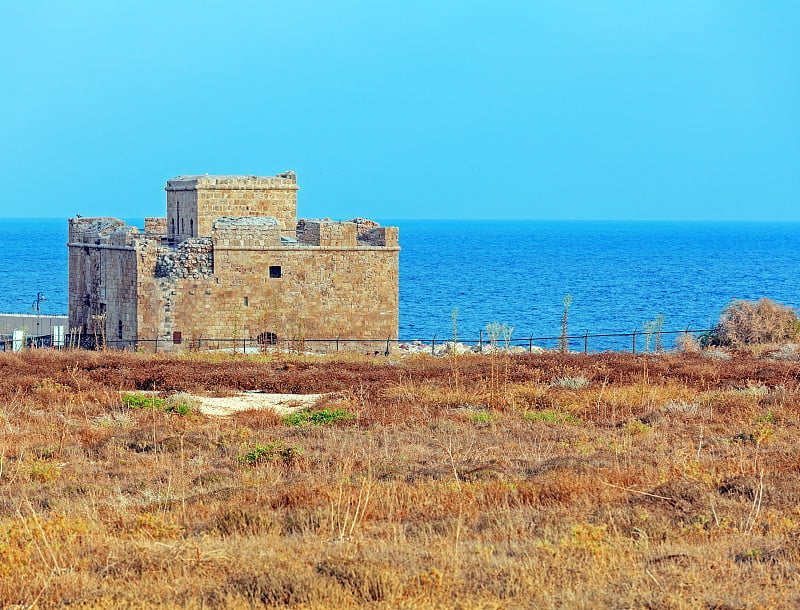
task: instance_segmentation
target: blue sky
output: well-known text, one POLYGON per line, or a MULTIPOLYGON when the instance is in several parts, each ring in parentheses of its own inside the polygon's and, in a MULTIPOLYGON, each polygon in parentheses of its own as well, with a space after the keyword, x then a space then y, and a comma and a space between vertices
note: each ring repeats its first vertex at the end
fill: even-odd
POLYGON ((0 77, 5 92, 0 97, 0 216, 68 217, 76 214, 133 217, 164 214, 166 178, 189 173, 273 174, 290 168, 298 172, 300 215, 333 217, 729 220, 800 220, 800 3, 794 0, 764 2, 731 0, 487 2, 474 1, 336 2, 46 2, 9 0, 1 6, 0 77))

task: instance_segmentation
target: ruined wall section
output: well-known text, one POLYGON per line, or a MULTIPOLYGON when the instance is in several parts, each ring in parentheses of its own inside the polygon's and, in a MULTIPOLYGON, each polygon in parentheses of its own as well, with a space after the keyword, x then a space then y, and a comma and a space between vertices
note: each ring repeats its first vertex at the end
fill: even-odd
MULTIPOLYGON (((144 339, 154 339, 158 337, 165 345, 174 340, 173 334, 175 330, 175 301, 186 281, 200 283, 213 281, 214 267, 213 247, 211 237, 188 238, 175 247, 162 246, 155 240, 141 244, 139 249, 140 265, 137 281, 138 291, 138 323, 140 335, 144 339)), ((208 295, 199 295, 194 291, 187 296, 201 298, 208 295)), ((197 324, 202 325, 205 320, 197 320, 197 324)))
POLYGON ((366 231, 359 233, 358 240, 359 244, 381 247, 397 247, 399 244, 399 232, 398 227, 375 227, 366 231))
POLYGON ((158 247, 153 273, 154 277, 174 280, 182 278, 204 279, 212 276, 214 271, 213 247, 211 238, 191 238, 181 242, 176 248, 164 247, 158 247))
POLYGON ((136 304, 137 300, 137 264, 136 249, 139 229, 114 218, 70 218, 69 231, 69 329, 80 329, 84 337, 95 335, 108 341, 127 341, 136 339, 138 333, 136 304))

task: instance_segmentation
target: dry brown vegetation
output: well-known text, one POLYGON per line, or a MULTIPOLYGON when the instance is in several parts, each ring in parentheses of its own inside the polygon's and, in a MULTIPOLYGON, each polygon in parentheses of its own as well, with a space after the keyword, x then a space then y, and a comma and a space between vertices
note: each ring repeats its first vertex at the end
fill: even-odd
POLYGON ((37 351, 0 356, 0 605, 89 608, 216 607, 597 608, 741 608, 796 607, 800 602, 800 463, 798 423, 800 363, 736 353, 729 361, 693 354, 652 356, 551 354, 523 356, 412 357, 400 361, 256 357, 154 357, 133 354, 37 351), (340 391, 339 407, 356 417, 340 424, 289 426, 269 412, 249 412, 222 419, 125 406, 120 393, 135 390, 224 394, 240 390, 303 393, 340 391), (242 458, 259 447, 278 448, 250 464, 242 458))
POLYGON ((796 339, 800 333, 800 323, 797 312, 792 308, 768 298, 762 298, 757 301, 734 300, 726 306, 721 315, 712 337, 717 344, 739 347, 747 345, 754 345, 780 343, 796 339))

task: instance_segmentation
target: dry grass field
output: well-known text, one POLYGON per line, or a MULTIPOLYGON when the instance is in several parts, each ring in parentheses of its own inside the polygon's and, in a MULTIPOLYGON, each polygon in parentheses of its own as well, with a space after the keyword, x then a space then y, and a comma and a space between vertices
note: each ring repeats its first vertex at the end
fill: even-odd
POLYGON ((700 353, 639 356, 629 354, 415 357, 398 360, 277 356, 145 356, 140 354, 34 351, 0 356, 0 607, 175 608, 775 608, 800 607, 800 363, 737 352, 727 360, 700 353), (184 392, 223 396, 243 390, 289 393, 338 393, 314 411, 288 418, 268 411, 248 411, 226 418, 206 417, 168 396, 184 392))

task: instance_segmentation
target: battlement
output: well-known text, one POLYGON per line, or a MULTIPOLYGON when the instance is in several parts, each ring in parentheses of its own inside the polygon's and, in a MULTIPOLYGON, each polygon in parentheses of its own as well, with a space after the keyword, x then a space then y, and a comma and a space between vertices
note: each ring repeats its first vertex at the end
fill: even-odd
POLYGON ((181 176, 168 180, 165 191, 205 190, 298 190, 296 172, 288 171, 283 173, 272 176, 211 175, 189 175, 181 176))

